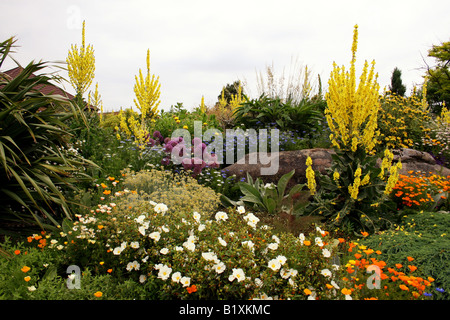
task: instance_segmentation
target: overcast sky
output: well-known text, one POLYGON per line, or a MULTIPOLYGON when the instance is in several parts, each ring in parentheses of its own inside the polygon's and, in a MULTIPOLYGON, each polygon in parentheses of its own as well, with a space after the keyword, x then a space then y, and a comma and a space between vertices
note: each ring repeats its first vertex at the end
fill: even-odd
MULTIPOLYGON (((71 44, 81 44, 81 23, 86 20, 86 44, 92 44, 95 50, 96 68, 92 91, 97 81, 105 109, 109 111, 133 106, 135 75, 146 68, 146 50, 150 49, 151 73, 161 78, 161 107, 167 109, 181 101, 187 109, 198 106, 203 95, 207 106, 214 105, 223 86, 238 79, 247 82, 246 90, 251 97, 258 97, 256 74, 272 64, 277 74, 294 66, 293 58, 299 67, 308 66, 315 78, 320 74, 325 87, 334 61, 339 65, 349 65, 354 24, 359 26, 357 65, 361 67, 365 60, 375 60, 381 88, 389 85, 392 71, 397 66, 402 72, 402 78, 409 94, 414 84, 422 84, 424 58, 432 65, 433 60, 425 57, 431 45, 450 40, 450 0, 409 1, 383 0, 374 1, 332 0, 278 0, 274 1, 256 0, 225 1, 185 0, 144 1, 140 0, 79 1, 19 0, 10 1, 0 0, 0 41, 16 35, 18 47, 13 57, 25 66, 30 60, 65 61, 71 44)), ((10 59, 2 66, 2 72, 16 66, 10 59)), ((67 82, 66 91, 75 93, 67 82)), ((60 75, 67 77, 67 72, 60 75)))

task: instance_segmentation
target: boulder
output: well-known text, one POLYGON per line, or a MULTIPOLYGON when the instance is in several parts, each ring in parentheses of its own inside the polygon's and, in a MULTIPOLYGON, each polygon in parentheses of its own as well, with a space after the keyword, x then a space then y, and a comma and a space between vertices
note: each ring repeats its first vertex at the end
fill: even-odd
MULTIPOLYGON (((259 177, 266 183, 277 183, 281 176, 295 169, 295 173, 288 185, 288 188, 296 184, 306 183, 306 160, 308 156, 312 159, 312 169, 317 172, 326 173, 326 169, 330 167, 332 163, 332 159, 331 155, 335 153, 333 149, 315 148, 313 149, 308 149, 289 151, 282 151, 272 154, 268 153, 267 156, 271 158, 272 162, 268 164, 262 164, 258 153, 247 154, 244 159, 237 163, 225 167, 223 171, 227 176, 236 175, 238 181, 246 177, 248 172, 254 180, 259 177), (278 169, 275 174, 263 174, 261 169, 270 167, 273 162, 278 160, 278 169), (251 164, 249 160, 253 157, 258 160, 256 164, 251 164)), ((400 157, 402 164, 402 168, 399 173, 407 175, 409 171, 419 171, 429 174, 439 174, 445 176, 450 175, 450 169, 437 164, 434 158, 428 153, 410 149, 401 149, 399 150, 394 150, 394 164, 400 157)), ((381 166, 381 159, 378 159, 377 164, 381 166)))
POLYGON ((327 168, 331 166, 332 160, 331 154, 335 152, 330 149, 317 148, 313 149, 308 149, 289 151, 281 151, 277 153, 267 153, 267 155, 272 161, 268 164, 262 164, 260 161, 260 157, 259 153, 247 154, 244 159, 225 168, 223 170, 227 176, 236 175, 238 181, 246 177, 248 172, 254 179, 259 177, 266 183, 270 183, 272 182, 276 184, 283 175, 295 169, 295 173, 289 182, 288 188, 296 184, 306 183, 307 181, 305 173, 306 171, 306 160, 308 156, 311 157, 313 163, 312 166, 313 170, 317 172, 325 173, 327 168), (269 168, 274 162, 279 164, 275 174, 264 174, 262 168, 269 168), (250 164, 249 158, 257 156, 257 164, 250 164))
MULTIPOLYGON (((416 172, 420 171, 424 174, 436 174, 444 176, 450 176, 450 169, 446 167, 439 165, 436 161, 429 153, 405 148, 406 149, 393 150, 394 157, 393 161, 397 162, 400 157, 402 164, 402 170, 399 172, 402 174, 408 175, 408 172, 412 171, 416 172)), ((381 164, 381 160, 379 159, 378 163, 381 164)))

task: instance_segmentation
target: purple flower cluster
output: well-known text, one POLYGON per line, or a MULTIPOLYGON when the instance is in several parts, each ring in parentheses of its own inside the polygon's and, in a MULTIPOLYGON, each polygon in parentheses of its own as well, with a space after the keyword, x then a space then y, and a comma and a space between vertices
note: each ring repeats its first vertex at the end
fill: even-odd
POLYGON ((153 138, 148 138, 150 148, 156 145, 162 145, 164 153, 166 154, 161 161, 162 165, 167 166, 171 164, 171 158, 172 154, 178 157, 184 157, 181 162, 182 165, 185 170, 192 170, 194 175, 195 176, 201 173, 203 169, 207 167, 212 168, 219 168, 219 164, 217 156, 206 151, 207 145, 198 137, 192 139, 192 144, 189 150, 183 137, 171 138, 164 138, 158 130, 153 133, 153 138))
POLYGON ((164 142, 164 138, 159 131, 154 131, 153 135, 151 136, 149 133, 147 136, 147 143, 150 148, 156 145, 162 145, 164 142))

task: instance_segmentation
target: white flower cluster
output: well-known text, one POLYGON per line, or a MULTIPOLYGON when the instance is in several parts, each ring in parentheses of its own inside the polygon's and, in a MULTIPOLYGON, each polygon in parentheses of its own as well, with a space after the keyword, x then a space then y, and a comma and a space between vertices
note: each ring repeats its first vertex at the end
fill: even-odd
MULTIPOLYGON (((154 214, 142 213, 133 219, 139 234, 148 239, 152 240, 151 244, 157 245, 157 251, 162 259, 152 267, 157 271, 157 278, 167 282, 170 278, 172 282, 179 283, 184 287, 189 287, 191 283, 191 278, 176 270, 177 264, 169 263, 172 254, 176 255, 184 251, 192 258, 193 253, 203 260, 204 269, 215 277, 224 276, 232 283, 242 283, 246 286, 251 287, 251 283, 258 288, 262 288, 265 284, 261 279, 267 278, 266 272, 273 271, 295 289, 298 285, 298 272, 285 255, 278 251, 280 246, 280 238, 276 235, 271 235, 271 240, 260 241, 246 235, 245 239, 240 239, 241 230, 230 231, 224 223, 240 216, 247 225, 253 229, 260 230, 267 230, 268 226, 258 226, 260 219, 252 213, 246 213, 244 206, 236 207, 237 217, 223 211, 216 212, 212 219, 203 220, 203 215, 195 210, 191 216, 180 217, 181 224, 174 224, 169 227, 175 231, 188 227, 186 237, 177 243, 171 238, 163 235, 171 230, 165 225, 154 225, 152 221, 154 214), (238 254, 253 259, 257 253, 263 255, 257 257, 261 262, 260 258, 266 259, 261 267, 259 275, 250 277, 246 275, 247 269, 242 265, 230 265, 229 254, 223 254, 219 248, 237 250, 238 254), (222 230, 220 236, 216 233, 214 238, 206 240, 200 235, 210 228, 214 230, 222 230), (212 239, 216 239, 215 245, 212 239)), ((302 232, 296 240, 300 244, 310 246, 312 241, 315 248, 319 247, 324 259, 330 258, 332 254, 331 249, 322 238, 328 233, 317 227, 316 231, 321 235, 311 238, 308 244, 305 236, 302 232)), ((143 245, 141 240, 128 243, 124 241, 113 249, 113 255, 120 255, 127 247, 140 253, 147 252, 143 245)), ((327 278, 327 282, 336 289, 340 289, 334 280, 333 270, 338 269, 337 265, 330 265, 331 267, 318 270, 319 276, 327 278)), ((155 212, 164 216, 168 209, 166 205, 162 203, 149 202, 153 205, 155 212)), ((139 270, 143 269, 138 261, 134 260, 129 262, 126 267, 127 271, 139 270)), ((277 297, 270 297, 262 291, 254 298, 261 299, 272 299, 277 297)), ((316 295, 313 288, 308 288, 311 292, 308 299, 315 299, 316 295)), ((146 281, 146 275, 141 275, 139 279, 141 283, 146 281)), ((146 264, 150 254, 141 260, 146 264)), ((166 219, 159 218, 159 224, 166 219)), ((232 263, 239 264, 238 260, 232 263)), ((255 261, 253 261, 255 267, 257 266, 255 261)))

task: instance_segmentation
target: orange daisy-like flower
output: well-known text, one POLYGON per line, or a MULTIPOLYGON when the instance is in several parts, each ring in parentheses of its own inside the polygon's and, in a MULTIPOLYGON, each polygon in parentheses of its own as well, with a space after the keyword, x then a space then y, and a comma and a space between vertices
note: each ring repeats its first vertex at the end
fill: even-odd
POLYGON ((27 282, 31 280, 31 277, 30 276, 26 276, 25 278, 24 276, 24 280, 27 282))
POLYGON ((407 260, 410 262, 414 260, 414 258, 413 258, 409 256, 408 255, 407 260))
POLYGON ((21 271, 25 273, 29 271, 31 269, 29 268, 31 267, 25 266, 21 268, 21 271))
POLYGON ((412 273, 414 271, 418 268, 417 267, 412 265, 408 265, 408 267, 412 273))
POLYGON ((104 189, 103 194, 108 195, 112 192, 109 190, 105 190, 104 189))
POLYGON ((350 295, 352 292, 350 289, 344 288, 341 290, 342 294, 346 295, 350 295))
POLYGON ((15 255, 19 255, 20 254, 20 250, 15 250, 14 253, 15 255))
POLYGON ((403 285, 399 285, 399 287, 400 289, 405 291, 409 291, 409 289, 406 285, 402 284, 403 285))
POLYGON ((191 286, 186 288, 189 294, 190 294, 197 291, 197 289, 196 285, 191 285, 191 286))
POLYGON ((94 296, 98 298, 102 297, 103 293, 100 291, 98 291, 94 293, 94 296))

